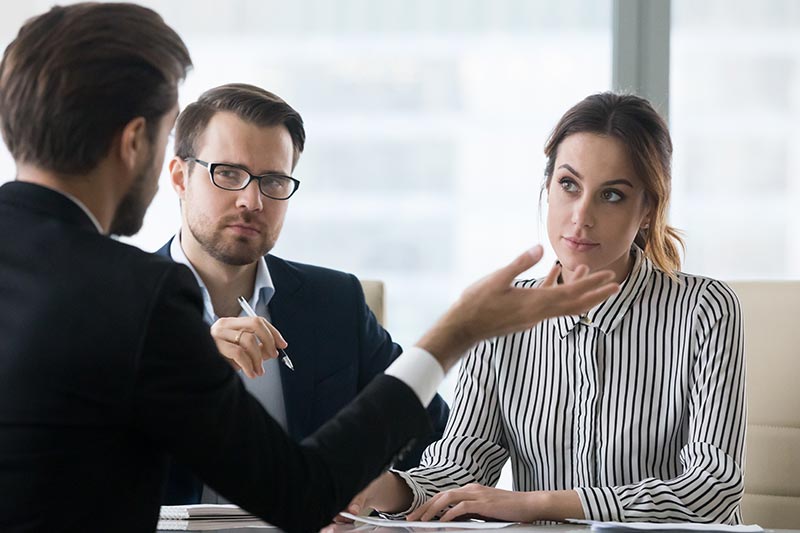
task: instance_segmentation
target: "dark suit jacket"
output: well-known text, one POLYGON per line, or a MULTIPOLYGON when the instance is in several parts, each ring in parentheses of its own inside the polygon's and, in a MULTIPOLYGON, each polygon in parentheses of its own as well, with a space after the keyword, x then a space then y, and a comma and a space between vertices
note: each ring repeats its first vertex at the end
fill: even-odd
POLYGON ((0 492, 0 531, 154 531, 157 518, 167 452, 180 460, 227 498, 287 531, 314 531, 325 524, 414 437, 426 436, 430 428, 426 413, 411 389, 395 378, 379 375, 348 408, 299 445, 288 437, 246 390, 234 371, 218 353, 202 316, 202 303, 197 284, 187 268, 98 234, 83 211, 63 195, 33 184, 14 182, 0 186, 0 492))
MULTIPOLYGON (((367 305, 358 279, 353 275, 329 269, 287 261, 267 254, 266 261, 276 291, 268 306, 272 322, 289 343, 288 350, 297 370, 293 371, 280 364, 289 435, 300 441, 310 435, 351 401, 403 351, 379 324, 367 305)), ((183 465, 172 465, 164 498, 164 504, 186 504, 200 502, 202 484, 183 465)), ((425 446, 442 436, 449 412, 447 405, 438 394, 427 408, 434 427, 434 433, 407 452, 394 466, 400 470, 417 466, 425 446)), ((171 240, 156 253, 170 258, 171 240)))

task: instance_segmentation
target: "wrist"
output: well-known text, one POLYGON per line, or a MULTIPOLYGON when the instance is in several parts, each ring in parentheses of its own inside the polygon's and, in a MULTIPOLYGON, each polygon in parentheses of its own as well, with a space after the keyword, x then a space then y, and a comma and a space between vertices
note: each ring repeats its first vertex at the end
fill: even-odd
POLYGON ((531 512, 531 521, 544 520, 562 521, 566 519, 580 519, 584 518, 584 514, 579 495, 575 490, 561 490, 559 491, 538 491, 527 493, 529 496, 526 503, 531 512))
POLYGON ((456 314, 451 308, 415 345, 426 350, 440 363, 446 373, 458 360, 466 352, 478 341, 474 335, 470 333, 469 328, 464 325, 463 320, 459 321, 455 316, 456 314))
POLYGON ((407 483, 398 475, 392 472, 386 472, 374 481, 374 488, 371 492, 368 503, 369 507, 381 512, 392 514, 399 513, 408 510, 413 501, 413 493, 407 483))

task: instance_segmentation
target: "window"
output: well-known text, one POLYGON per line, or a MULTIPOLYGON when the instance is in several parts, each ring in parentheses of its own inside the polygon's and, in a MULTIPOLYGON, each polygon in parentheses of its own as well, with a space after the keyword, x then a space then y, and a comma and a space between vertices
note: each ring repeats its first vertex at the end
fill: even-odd
POLYGON ((800 220, 797 215, 800 198, 800 137, 795 126, 800 109, 800 4, 786 0, 693 2, 686 0, 673 0, 670 121, 675 147, 673 174, 674 190, 672 221, 686 232, 687 252, 685 270, 724 279, 800 277, 800 220))
MULTIPOLYGON (((387 283, 388 329, 401 344, 413 343, 470 281, 507 262, 528 246, 546 239, 538 202, 544 162, 542 151, 547 135, 565 110, 590 93, 611 89, 611 1, 569 0, 561 2, 518 0, 328 0, 199 2, 170 0, 144 2, 162 15, 186 41, 196 65, 181 89, 181 106, 191 102, 204 90, 226 82, 249 82, 280 94, 304 116, 308 134, 306 150, 294 174, 303 184, 293 199, 275 255, 349 271, 363 278, 380 278, 387 283)), ((180 222, 178 202, 165 172, 159 190, 140 233, 128 241, 147 250, 156 250, 176 232, 180 222)), ((7 43, 23 20, 47 6, 18 6, 5 27, 7 43)), ((451 400, 454 372, 442 392, 451 400)), ((14 165, 4 160, 5 175, 11 177, 14 165)))

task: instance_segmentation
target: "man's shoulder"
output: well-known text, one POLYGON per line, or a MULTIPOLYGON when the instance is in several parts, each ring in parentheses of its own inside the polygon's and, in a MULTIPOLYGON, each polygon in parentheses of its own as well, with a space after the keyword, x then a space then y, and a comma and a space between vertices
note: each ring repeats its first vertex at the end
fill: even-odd
POLYGON ((286 260, 271 254, 265 256, 270 275, 274 278, 277 276, 291 276, 299 281, 313 283, 336 284, 336 285, 345 284, 352 287, 357 278, 353 274, 338 270, 326 267, 293 261, 286 260))

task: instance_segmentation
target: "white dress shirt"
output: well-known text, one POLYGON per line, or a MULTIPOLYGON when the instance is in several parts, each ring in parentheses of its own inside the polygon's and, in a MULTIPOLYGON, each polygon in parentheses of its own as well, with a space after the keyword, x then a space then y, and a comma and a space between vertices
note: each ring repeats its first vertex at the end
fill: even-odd
MULTIPOLYGON (((442 440, 432 444, 423 454, 421 467, 401 474, 414 492, 413 509, 437 492, 471 483, 494 486, 506 461, 511 459, 515 491, 576 489, 587 519, 614 521, 684 521, 738 523, 741 519, 738 507, 743 490, 742 459, 745 433, 744 354, 741 311, 737 297, 725 283, 677 272, 675 280, 657 268, 636 248, 633 269, 618 293, 584 315, 549 319, 529 330, 479 343, 462 363, 453 408, 442 440)), ((517 282, 521 286, 538 286, 543 280, 517 282)))
MULTIPOLYGON (((280 377, 280 364, 279 359, 271 359, 263 363, 264 375, 253 378, 243 378, 244 386, 253 394, 272 417, 286 430, 287 422, 282 383, 280 377)), ((257 268, 253 292, 249 295, 244 295, 258 315, 270 320, 268 305, 275 292, 274 286, 264 258, 262 256, 257 263, 257 268)), ((170 248, 170 254, 174 261, 188 266, 193 273, 201 289, 204 305, 204 319, 209 326, 218 320, 208 291, 202 279, 188 259, 182 249, 180 242, 180 232, 173 238, 170 248)), ((239 316, 247 316, 243 310, 239 316)))

